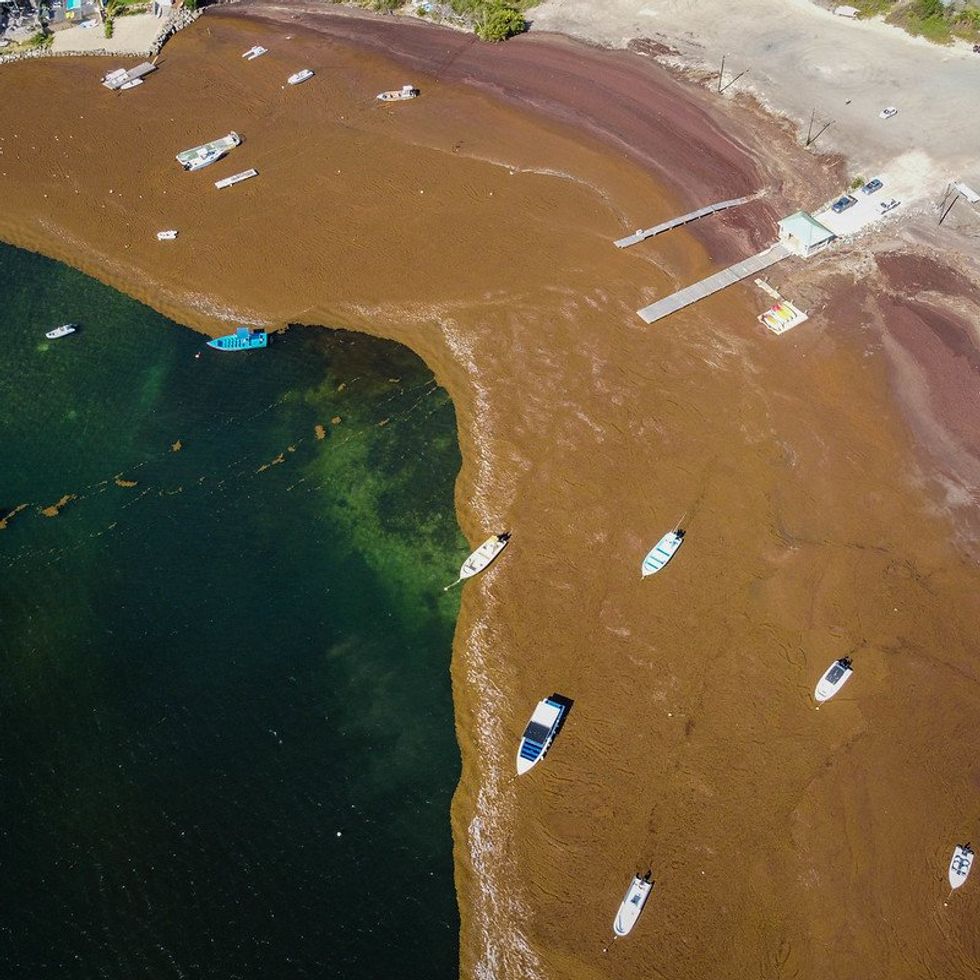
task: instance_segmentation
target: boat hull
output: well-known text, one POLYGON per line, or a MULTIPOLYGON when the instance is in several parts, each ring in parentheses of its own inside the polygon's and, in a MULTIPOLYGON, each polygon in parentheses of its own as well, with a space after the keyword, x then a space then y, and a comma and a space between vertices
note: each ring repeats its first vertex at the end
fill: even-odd
POLYGON ((948 871, 948 879, 951 888, 955 890, 964 884, 970 872, 973 861, 974 853, 968 844, 964 845, 957 845, 953 852, 948 871))
POLYGON ((64 337, 76 332, 76 327, 71 324, 67 324, 46 332, 45 337, 52 340, 64 337))
POLYGON ((538 702, 524 732, 517 752, 516 765, 517 774, 522 775, 535 766, 547 753, 567 713, 568 703, 557 694, 538 702))
POLYGON ((641 574, 644 578, 659 571, 673 558, 683 541, 684 531, 672 531, 665 535, 644 558, 641 564, 641 574))
POLYGON ((264 330, 250 330, 246 328, 238 328, 234 334, 227 335, 213 339, 207 342, 208 346, 214 349, 224 351, 238 351, 265 348, 268 344, 268 336, 264 330))
POLYGON ((614 919, 613 930, 616 935, 622 937, 628 935, 634 926, 640 915, 652 888, 652 883, 649 879, 635 875, 614 919))
POLYGON ((853 672, 850 661, 845 658, 833 663, 819 680, 814 691, 814 698, 817 702, 822 703, 834 697, 845 684, 853 672))

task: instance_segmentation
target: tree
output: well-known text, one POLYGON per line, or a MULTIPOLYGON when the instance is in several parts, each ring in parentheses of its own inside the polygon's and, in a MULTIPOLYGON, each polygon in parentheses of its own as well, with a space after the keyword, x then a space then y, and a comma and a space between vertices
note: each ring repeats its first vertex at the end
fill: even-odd
POLYGON ((515 8, 505 3, 495 2, 486 7, 476 25, 475 32, 482 40, 490 42, 499 42, 527 30, 527 23, 521 12, 515 8))

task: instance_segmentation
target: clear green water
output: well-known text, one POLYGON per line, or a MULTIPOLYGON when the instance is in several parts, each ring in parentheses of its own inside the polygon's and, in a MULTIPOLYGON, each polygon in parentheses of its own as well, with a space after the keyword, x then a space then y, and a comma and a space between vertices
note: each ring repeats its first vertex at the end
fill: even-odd
POLYGON ((340 331, 293 328, 263 351, 240 354, 207 351, 199 336, 65 266, 0 244, 0 515, 27 502, 0 533, 0 843, 4 906, 0 921, 0 977, 131 978, 451 977, 457 974, 458 918, 453 887, 449 803, 459 772, 448 669, 458 598, 444 592, 464 548, 453 513, 453 484, 460 463, 452 404, 419 359, 398 345, 340 331), (79 334, 48 343, 43 332, 68 320, 82 323, 79 334), (39 512, 68 494, 77 496, 53 519, 39 512))

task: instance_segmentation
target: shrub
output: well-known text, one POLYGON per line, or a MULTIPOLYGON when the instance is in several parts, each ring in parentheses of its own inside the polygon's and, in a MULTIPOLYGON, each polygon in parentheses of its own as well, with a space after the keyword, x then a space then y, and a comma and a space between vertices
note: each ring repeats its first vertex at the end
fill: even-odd
POLYGON ((492 42, 498 42, 525 31, 527 27, 527 23, 522 13, 514 7, 501 3, 495 3, 484 8, 476 24, 475 31, 478 37, 485 41, 492 42))
POLYGON ((373 9, 378 12, 385 13, 390 13, 402 6, 404 0, 373 0, 373 9))
POLYGON ((45 49, 50 47, 53 42, 53 35, 42 28, 29 38, 27 42, 28 47, 35 49, 45 49))

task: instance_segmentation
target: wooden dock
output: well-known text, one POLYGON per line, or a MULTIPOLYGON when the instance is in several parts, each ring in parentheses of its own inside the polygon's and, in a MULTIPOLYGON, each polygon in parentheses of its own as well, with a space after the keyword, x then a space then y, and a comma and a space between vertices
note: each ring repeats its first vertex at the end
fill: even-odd
POLYGON ((784 245, 777 243, 765 250, 664 298, 638 311, 638 315, 647 323, 652 323, 726 287, 757 273, 792 254, 784 245))
POLYGON ((752 195, 713 204, 673 219, 645 230, 640 229, 632 235, 625 237, 614 242, 616 248, 626 248, 662 233, 712 214, 755 200, 758 195, 752 195))

